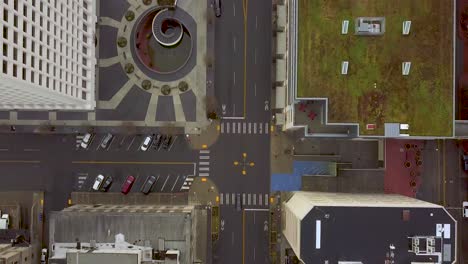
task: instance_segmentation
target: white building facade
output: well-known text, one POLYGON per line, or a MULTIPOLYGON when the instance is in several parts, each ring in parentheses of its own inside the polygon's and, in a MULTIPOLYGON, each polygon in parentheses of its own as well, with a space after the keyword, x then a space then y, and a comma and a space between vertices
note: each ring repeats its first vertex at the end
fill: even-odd
POLYGON ((0 55, 0 109, 63 109, 92 110, 95 106, 95 69, 96 65, 95 50, 95 34, 96 14, 95 1, 91 0, 1 0, 0 5, 0 44, 2 48, 0 55))

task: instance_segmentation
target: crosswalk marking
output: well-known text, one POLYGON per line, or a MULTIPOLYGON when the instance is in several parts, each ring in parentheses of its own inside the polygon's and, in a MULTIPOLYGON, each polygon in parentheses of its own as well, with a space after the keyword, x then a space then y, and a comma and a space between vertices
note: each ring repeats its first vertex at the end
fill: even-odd
POLYGON ((204 177, 208 177, 209 175, 209 173, 199 173, 199 176, 204 177))
POLYGON ((210 150, 200 150, 200 153, 205 154, 211 153, 210 152, 210 150))
POLYGON ((207 160, 211 157, 207 156, 200 156, 199 158, 202 160, 207 160))
POLYGON ((223 121, 220 125, 220 130, 223 135, 225 133, 228 134, 269 134, 269 123, 267 122, 239 122, 223 121))
MULTIPOLYGON (((269 201, 268 198, 268 194, 256 193, 242 193, 241 196, 241 202, 243 206, 268 206, 269 201)), ((230 205, 235 206, 237 201, 236 196, 240 194, 232 193, 220 193, 219 196, 220 196, 219 203, 221 205, 230 205)))
POLYGON ((199 162, 199 165, 208 165, 211 163, 209 162, 199 162))
POLYGON ((209 171, 209 167, 200 167, 199 170, 202 171, 209 171))

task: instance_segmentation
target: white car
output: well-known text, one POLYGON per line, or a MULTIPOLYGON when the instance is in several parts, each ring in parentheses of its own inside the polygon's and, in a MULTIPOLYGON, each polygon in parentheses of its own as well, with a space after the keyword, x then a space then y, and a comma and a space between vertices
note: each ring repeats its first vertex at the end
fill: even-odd
POLYGON ((140 148, 143 151, 145 151, 151 146, 152 140, 153 139, 152 136, 147 136, 144 140, 140 148))
POLYGON ((79 145, 84 149, 88 148, 89 145, 92 139, 93 135, 90 133, 86 133, 82 140, 81 144, 79 145))
POLYGON ((99 190, 101 185, 104 180, 104 176, 100 174, 96 177, 96 178, 92 188, 93 188, 93 190, 97 191, 99 190))
POLYGON ((45 248, 44 247, 41 251, 41 264, 45 264, 47 261, 47 249, 45 248))
POLYGON ((463 216, 464 218, 468 218, 468 201, 464 201, 462 204, 463 216))

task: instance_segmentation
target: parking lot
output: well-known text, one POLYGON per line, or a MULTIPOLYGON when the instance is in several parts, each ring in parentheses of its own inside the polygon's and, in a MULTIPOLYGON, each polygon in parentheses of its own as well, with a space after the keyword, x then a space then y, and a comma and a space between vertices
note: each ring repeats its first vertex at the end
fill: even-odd
POLYGON ((144 141, 147 136, 152 136, 151 143, 147 150, 148 152, 155 151, 177 151, 177 146, 179 146, 179 149, 185 145, 182 141, 181 136, 177 135, 161 135, 160 139, 156 141, 156 135, 113 135, 110 141, 108 142, 106 147, 103 147, 103 143, 107 135, 108 134, 94 134, 91 140, 85 149, 81 145, 85 136, 84 134, 77 134, 74 143, 73 148, 78 151, 142 151, 141 147, 144 141), (165 146, 165 141, 167 141, 167 146, 165 146))

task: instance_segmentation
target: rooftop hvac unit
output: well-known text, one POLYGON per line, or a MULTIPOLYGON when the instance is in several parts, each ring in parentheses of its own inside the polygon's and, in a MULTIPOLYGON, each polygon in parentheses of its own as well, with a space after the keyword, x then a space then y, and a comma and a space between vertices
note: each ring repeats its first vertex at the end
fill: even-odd
POLYGON ((341 67, 341 73, 342 75, 346 75, 348 74, 348 70, 349 62, 347 61, 343 61, 341 67))
POLYGON ((409 35, 411 26, 411 21, 404 21, 403 24, 403 35, 409 35))
POLYGON ((402 65, 402 75, 406 76, 409 75, 411 66, 411 62, 403 62, 402 65))
POLYGON ((349 20, 343 20, 342 23, 342 32, 341 32, 343 35, 348 34, 349 20))

